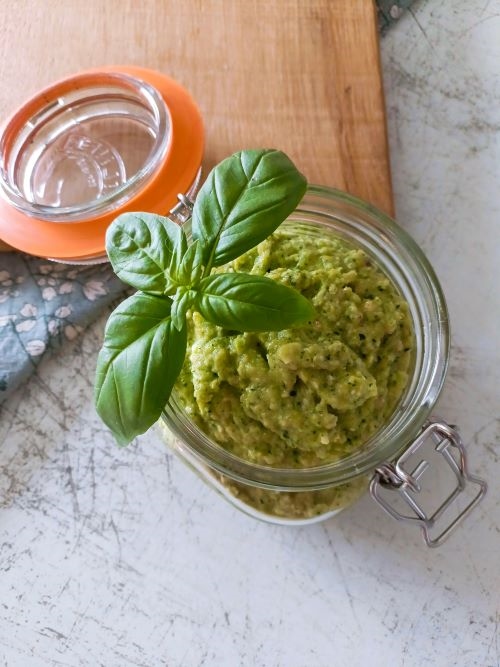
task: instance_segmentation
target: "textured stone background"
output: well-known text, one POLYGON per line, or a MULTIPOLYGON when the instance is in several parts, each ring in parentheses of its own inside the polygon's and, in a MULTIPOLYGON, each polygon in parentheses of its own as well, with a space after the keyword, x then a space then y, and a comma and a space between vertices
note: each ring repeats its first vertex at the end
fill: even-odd
POLYGON ((489 496, 461 529, 440 550, 426 550, 417 531, 390 521, 367 497, 334 520, 306 528, 274 527, 252 521, 228 506, 166 452, 153 431, 126 450, 119 450, 94 413, 91 400, 95 357, 101 341, 103 321, 94 324, 80 339, 66 344, 53 359, 41 363, 32 380, 5 403, 0 414, 0 650, 0 664, 10 667, 238 666, 271 667, 431 666, 498 667, 500 508, 498 449, 500 425, 500 357, 497 334, 500 329, 500 246, 498 239, 500 164, 500 8, 498 0, 418 2, 383 39, 382 48, 394 182, 398 219, 426 249, 447 294, 454 332, 451 366, 439 412, 461 425, 473 470, 490 480, 489 496))

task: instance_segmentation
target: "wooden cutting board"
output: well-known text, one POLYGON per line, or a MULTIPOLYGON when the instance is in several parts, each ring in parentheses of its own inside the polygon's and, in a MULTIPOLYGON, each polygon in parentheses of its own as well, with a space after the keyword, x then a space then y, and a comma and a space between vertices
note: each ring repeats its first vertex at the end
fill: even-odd
POLYGON ((360 196, 391 214, 393 210, 375 10, 372 0, 124 0, 19 0, 0 3, 0 114, 2 120, 26 98, 54 80, 86 68, 112 64, 134 64, 162 70, 188 88, 200 106, 206 125, 206 144, 204 166, 208 168, 237 149, 255 147, 275 147, 287 152, 312 183, 332 185, 360 196))

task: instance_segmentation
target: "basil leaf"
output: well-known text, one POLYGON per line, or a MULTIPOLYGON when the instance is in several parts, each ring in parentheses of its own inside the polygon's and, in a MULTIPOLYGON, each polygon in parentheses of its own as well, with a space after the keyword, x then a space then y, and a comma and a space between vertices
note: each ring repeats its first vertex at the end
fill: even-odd
POLYGON ((179 331, 173 326, 170 315, 172 301, 166 297, 161 298, 138 292, 121 303, 111 315, 106 326, 104 343, 97 360, 95 391, 95 402, 98 413, 112 431, 120 444, 126 444, 137 435, 143 433, 159 418, 182 366, 186 349, 186 327, 179 331))
POLYGON ((187 241, 183 230, 170 219, 150 213, 126 213, 117 217, 107 230, 106 237, 106 249, 114 271, 120 279, 139 290, 154 294, 172 294, 177 286, 172 274, 187 249, 187 241))
POLYGON ((171 315, 173 326, 180 331, 185 325, 187 309, 192 305, 194 295, 192 291, 187 290, 184 288, 179 288, 173 300, 171 311, 171 315))
POLYGON ((313 305, 296 290, 278 283, 267 277, 238 273, 222 273, 209 276, 200 282, 194 305, 204 318, 216 325, 241 331, 263 331, 280 330, 311 319, 315 316, 313 305))
POLYGON ((192 213, 192 238, 199 240, 203 253, 203 262, 209 271, 212 266, 219 266, 239 256, 262 241, 273 232, 286 217, 293 212, 304 195, 307 183, 304 177, 285 154, 276 150, 250 150, 237 153, 223 161, 212 170, 197 196, 192 213))
POLYGON ((188 286, 197 283, 202 276, 203 270, 203 265, 202 248, 199 241, 194 241, 188 247, 175 273, 175 277, 180 284, 188 286))

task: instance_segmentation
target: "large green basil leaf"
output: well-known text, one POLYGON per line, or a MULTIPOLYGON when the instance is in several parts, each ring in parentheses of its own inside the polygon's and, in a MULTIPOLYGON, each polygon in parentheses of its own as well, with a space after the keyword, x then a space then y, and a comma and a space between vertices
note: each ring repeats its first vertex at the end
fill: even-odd
POLYGON ((107 230, 106 237, 106 249, 114 271, 120 279, 139 290, 154 294, 171 294, 176 290, 175 271, 187 249, 187 242, 183 230, 170 219, 150 213, 126 213, 117 217, 107 230))
POLYGON ((267 277, 238 273, 223 273, 211 275, 201 281, 195 299, 194 306, 208 321, 225 328, 243 331, 263 331, 280 330, 311 319, 315 316, 313 305, 296 290, 278 283, 267 277))
POLYGON ((112 431, 120 444, 127 444, 134 437, 144 432, 159 418, 182 366, 186 349, 186 326, 179 331, 172 325, 170 314, 172 301, 166 297, 162 298, 138 292, 121 303, 111 315, 106 326, 104 344, 98 356, 95 389, 95 402, 98 413, 112 431))
POLYGON ((202 244, 203 262, 208 269, 224 264, 242 254, 262 241, 274 231, 285 218, 293 212, 304 195, 307 183, 304 177, 285 154, 276 150, 248 150, 237 153, 223 161, 210 172, 195 201, 192 217, 192 235, 202 244))

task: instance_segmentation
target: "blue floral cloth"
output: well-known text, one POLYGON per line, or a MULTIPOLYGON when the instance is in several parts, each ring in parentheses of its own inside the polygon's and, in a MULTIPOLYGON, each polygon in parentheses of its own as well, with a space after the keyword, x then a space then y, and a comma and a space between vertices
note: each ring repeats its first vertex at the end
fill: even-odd
POLYGON ((109 265, 85 266, 65 265, 13 252, 0 254, 0 403, 25 379, 33 372, 43 356, 49 351, 56 348, 65 341, 75 339, 83 329, 116 299, 124 293, 126 286, 116 278, 109 265))
POLYGON ((410 7, 414 0, 377 0, 376 2, 379 32, 380 31, 383 35, 387 29, 403 15, 404 11, 410 7))

